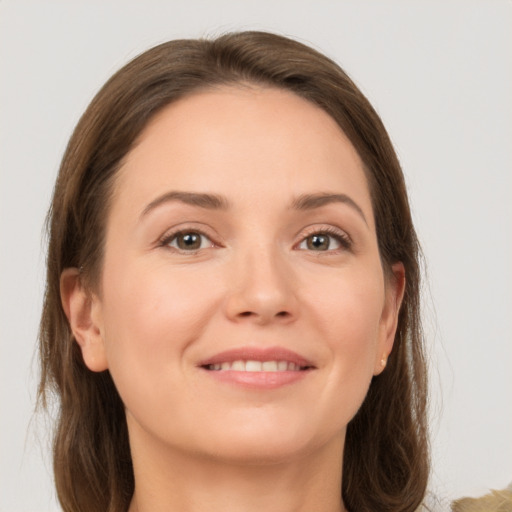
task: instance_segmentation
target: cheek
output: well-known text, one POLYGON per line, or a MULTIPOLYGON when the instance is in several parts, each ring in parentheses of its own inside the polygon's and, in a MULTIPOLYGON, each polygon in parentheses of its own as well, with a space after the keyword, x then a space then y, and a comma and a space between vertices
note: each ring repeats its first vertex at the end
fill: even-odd
POLYGON ((106 335, 113 341, 131 340, 143 349, 170 345, 174 347, 179 340, 186 341, 187 338, 194 338, 194 333, 201 327, 210 305, 215 299, 212 292, 216 288, 209 285, 204 276, 190 271, 177 271, 169 272, 165 267, 155 268, 153 266, 135 265, 124 270, 120 267, 105 273, 104 288, 105 292, 104 297, 105 323, 119 335, 106 335))
POLYGON ((378 271, 372 273, 367 271, 343 276, 342 274, 334 286, 332 281, 327 293, 317 294, 316 299, 310 301, 310 309, 314 315, 311 322, 319 330, 318 334, 325 342, 325 359, 329 372, 329 378, 327 382, 324 407, 334 406, 341 416, 339 421, 346 424, 355 414, 363 401, 373 376, 375 359, 379 345, 380 322, 384 302, 384 290, 383 279, 378 271))
POLYGON ((168 388, 173 375, 179 375, 188 346, 200 337, 213 312, 216 301, 215 293, 216 287, 205 284, 205 277, 191 272, 180 272, 175 269, 172 274, 164 267, 144 266, 134 266, 123 268, 119 265, 105 272, 103 301, 104 337, 110 371, 121 395, 126 403, 130 402, 130 394, 139 396, 142 400, 161 386, 168 388))
POLYGON ((329 340, 333 351, 347 352, 347 356, 353 352, 363 354, 375 347, 378 340, 379 329, 384 303, 384 284, 382 273, 377 269, 372 272, 368 271, 368 267, 364 267, 359 272, 355 272, 350 269, 346 272, 340 272, 336 279, 331 279, 324 283, 323 292, 310 295, 310 306, 316 315, 315 322, 324 333, 325 338, 329 340))

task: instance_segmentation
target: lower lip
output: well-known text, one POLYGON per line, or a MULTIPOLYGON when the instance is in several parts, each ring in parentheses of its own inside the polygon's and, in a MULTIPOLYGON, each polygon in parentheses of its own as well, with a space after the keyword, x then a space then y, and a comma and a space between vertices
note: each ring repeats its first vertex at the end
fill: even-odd
POLYGON ((300 381, 306 377, 312 370, 291 371, 269 372, 254 372, 223 370, 210 370, 202 369, 213 378, 219 381, 248 388, 259 389, 276 389, 300 381))

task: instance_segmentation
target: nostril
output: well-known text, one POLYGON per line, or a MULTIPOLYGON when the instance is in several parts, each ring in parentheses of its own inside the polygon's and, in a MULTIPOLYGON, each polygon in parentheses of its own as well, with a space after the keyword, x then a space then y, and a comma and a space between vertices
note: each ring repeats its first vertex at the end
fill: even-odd
MULTIPOLYGON (((238 316, 243 317, 258 316, 257 313, 250 311, 244 311, 238 314, 240 315, 238 316)), ((290 317, 290 313, 287 311, 281 311, 277 313, 276 313, 275 317, 284 318, 290 317)))

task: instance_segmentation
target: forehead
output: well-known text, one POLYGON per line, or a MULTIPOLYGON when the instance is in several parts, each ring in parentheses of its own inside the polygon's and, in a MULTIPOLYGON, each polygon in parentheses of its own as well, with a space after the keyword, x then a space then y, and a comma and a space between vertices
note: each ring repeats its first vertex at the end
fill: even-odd
POLYGON ((310 102, 288 91, 278 89, 249 86, 225 86, 220 88, 196 93, 179 100, 166 107, 153 118, 142 132, 135 146, 127 156, 118 176, 117 191, 131 189, 139 199, 169 188, 253 197, 260 194, 276 193, 298 195, 305 193, 331 191, 346 193, 352 190, 367 207, 371 209, 365 174, 358 154, 335 120, 323 110, 310 102))

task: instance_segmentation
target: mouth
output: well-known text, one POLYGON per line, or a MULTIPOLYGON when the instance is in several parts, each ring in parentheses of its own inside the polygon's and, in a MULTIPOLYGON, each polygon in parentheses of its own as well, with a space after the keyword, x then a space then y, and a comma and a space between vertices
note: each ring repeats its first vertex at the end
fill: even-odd
POLYGON ((239 349, 235 349, 219 353, 201 362, 198 367, 220 382, 256 389, 273 389, 299 381, 316 368, 312 362, 292 351, 279 347, 266 348, 247 347, 239 349))
POLYGON ((308 365, 300 365, 290 361, 282 360, 270 360, 266 361, 250 360, 236 360, 231 362, 227 361, 212 364, 202 365, 204 369, 212 371, 230 371, 253 372, 270 372, 303 371, 313 368, 308 365))

